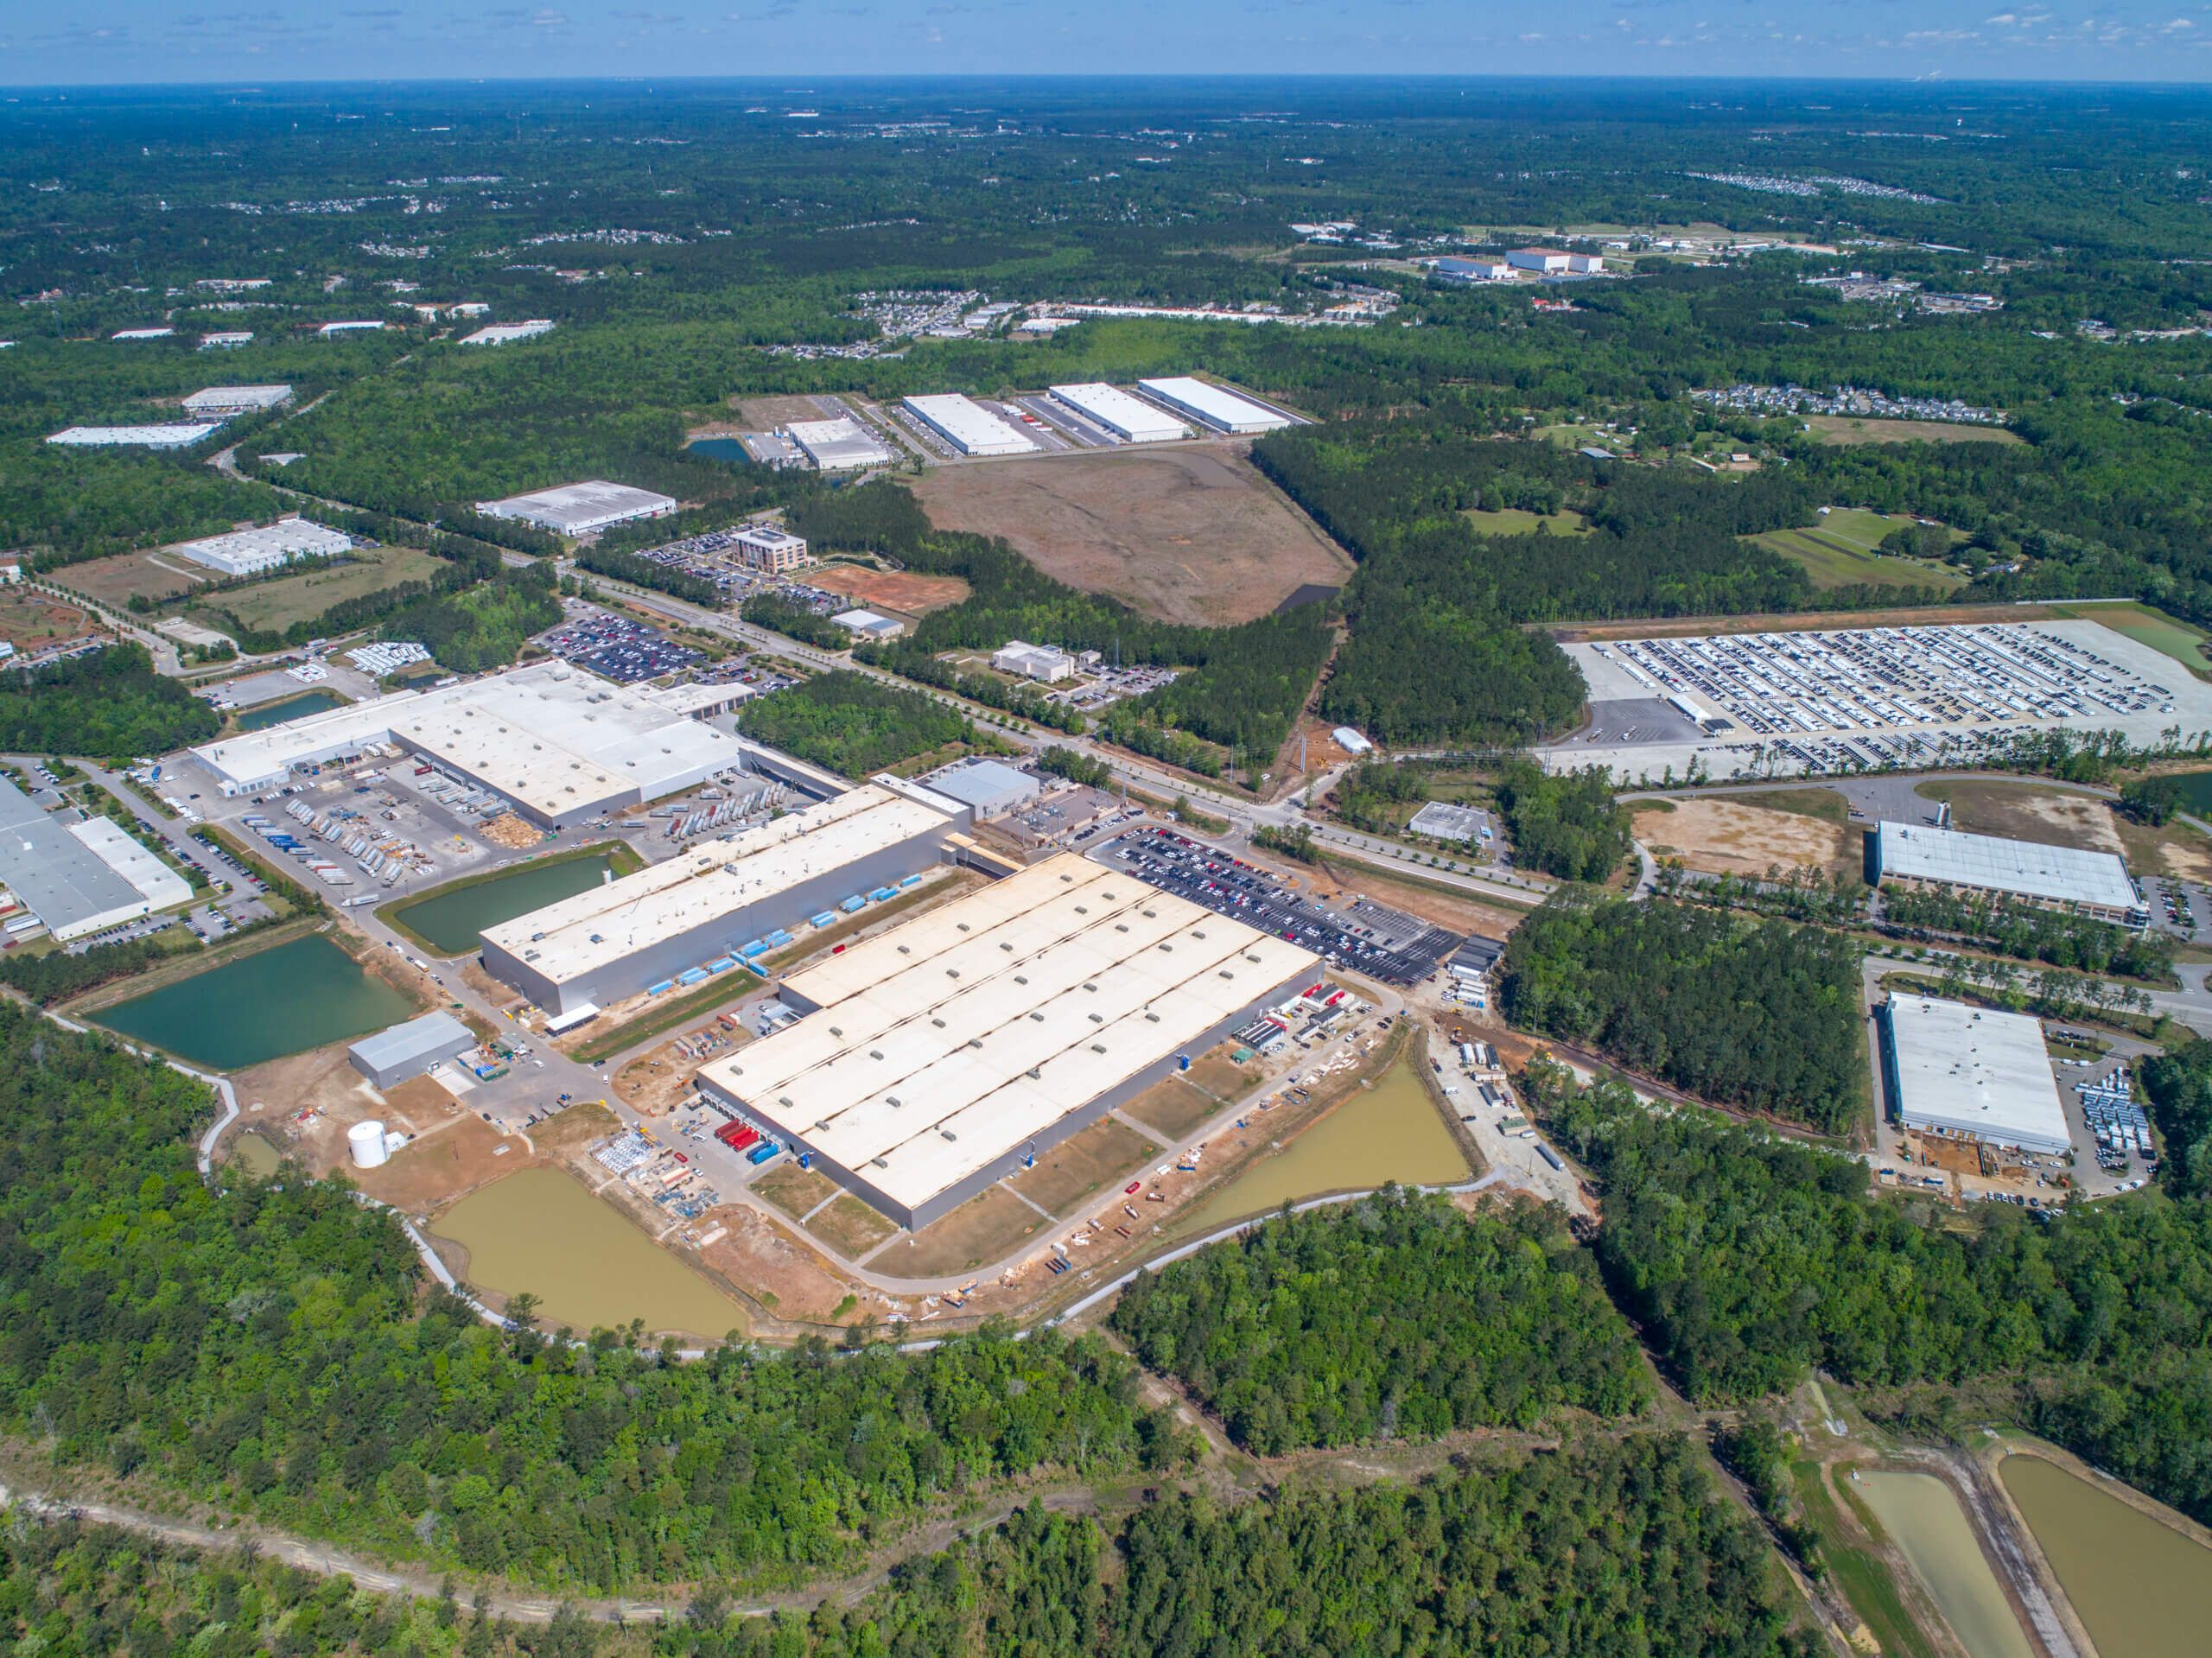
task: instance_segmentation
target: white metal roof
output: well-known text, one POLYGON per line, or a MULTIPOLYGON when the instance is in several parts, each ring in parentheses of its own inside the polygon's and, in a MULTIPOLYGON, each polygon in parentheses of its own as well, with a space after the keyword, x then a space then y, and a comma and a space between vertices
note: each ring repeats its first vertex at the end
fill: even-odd
POLYGON ((1186 438, 1192 434, 1182 422, 1107 383, 1088 383, 1051 386, 1052 395, 1131 441, 1155 441, 1186 438))
POLYGON ((2058 1153, 2070 1144, 2069 1127, 2038 1021, 2031 1016, 1980 1008, 1925 997, 1892 994, 1889 1005, 1887 1026, 1901 1116, 1911 1126, 1948 1129, 1999 1144, 2058 1153))
POLYGON ((353 544, 351 537, 343 532, 295 517, 283 518, 275 524, 177 543, 171 550, 194 562, 222 565, 272 556, 321 556, 347 551, 353 544))
POLYGON ((891 450, 849 416, 826 420, 790 422, 785 429, 791 438, 813 460, 818 469, 840 470, 887 463, 894 458, 891 450))
POLYGON ((1219 429, 1230 431, 1253 431, 1288 426, 1294 422, 1284 416, 1218 386, 1189 377, 1172 377, 1140 380, 1140 389, 1219 429))
POLYGON ((1287 981, 1319 968, 1314 954, 1071 854, 1058 855, 861 943, 788 981, 787 988, 821 1011, 702 1070, 702 1077, 909 1207, 918 1206, 1014 1151, 1120 1083, 1166 1058, 1287 981))
POLYGON ((487 325, 463 337, 459 342, 463 345, 495 345, 519 341, 550 332, 556 325, 552 320, 533 319, 514 323, 487 325))
POLYGON ((595 528, 626 519, 673 511, 677 503, 671 496, 603 480, 588 480, 476 504, 477 511, 572 532, 595 528))
POLYGON ((155 448, 188 447, 218 430, 219 422, 190 422, 101 427, 72 426, 45 439, 50 444, 86 447, 136 446, 155 448))
POLYGON ((918 799, 870 784, 748 830, 690 848, 677 856, 485 931, 485 938, 556 983, 568 983, 666 939, 682 936, 906 841, 952 828, 951 818, 918 799))
POLYGON ((117 824, 104 817, 91 817, 68 827, 70 834, 147 900, 150 909, 160 910, 187 902, 193 894, 189 883, 155 854, 117 824))
POLYGON ((965 453, 986 454, 1024 452, 1039 447, 1027 435, 961 394, 909 396, 903 400, 906 409, 947 436, 965 453))
POLYGON ((389 1027, 350 1045, 349 1054, 369 1069, 380 1070, 425 1059, 449 1058, 476 1045, 476 1039, 467 1025, 447 1011, 436 1010, 389 1027))
POLYGON ((2037 899, 2126 910, 2139 902, 2122 859, 2110 853, 1883 821, 1878 827, 1879 868, 1884 874, 2012 893, 2037 899))
POLYGON ((294 390, 289 384, 212 385, 188 396, 181 402, 186 411, 197 415, 274 408, 291 398, 294 390))

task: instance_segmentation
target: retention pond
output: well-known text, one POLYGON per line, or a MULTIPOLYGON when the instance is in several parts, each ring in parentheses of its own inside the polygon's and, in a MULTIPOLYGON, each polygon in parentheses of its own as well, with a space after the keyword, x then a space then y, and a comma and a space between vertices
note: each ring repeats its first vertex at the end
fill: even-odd
POLYGON ((599 885, 612 866, 608 856, 601 855, 525 864, 492 878, 412 900, 390 912, 391 918, 416 934, 442 956, 460 956, 479 950, 484 931, 599 885))
POLYGON ((2100 1652, 2112 1658, 2196 1658, 2212 1642, 2212 1551, 2148 1513, 2042 1457, 2012 1454, 2000 1463, 1998 1474, 2100 1652))
POLYGON ((313 934, 245 956, 92 1013, 92 1020, 124 1037, 157 1047, 210 1070, 232 1073, 279 1057, 357 1038, 411 1017, 416 1010, 404 993, 365 971, 327 936, 313 934))
POLYGON ((1950 1487, 1933 1474, 1895 1471, 1860 1471, 1853 1487, 1904 1555, 1971 1658, 2035 1658, 2035 1654, 1981 1549, 1963 1508, 1950 1487))
MULTIPOLYGON (((1392 1182, 1437 1185, 1465 1180, 1471 1172, 1465 1157, 1409 1063, 1401 1061, 1370 1088, 1358 1091, 1280 1151, 1270 1153, 1192 1211, 1176 1229, 1186 1236, 1325 1192, 1371 1188, 1392 1182)), ((1254 1126, 1264 1128, 1264 1115, 1254 1126)))
POLYGON ((715 1339, 747 1323, 742 1305, 654 1242, 574 1178, 556 1169, 543 1166, 520 1170, 465 1197, 435 1223, 434 1231, 468 1249, 467 1282, 509 1296, 526 1293, 537 1296, 543 1327, 619 1328, 639 1318, 651 1332, 675 1331, 715 1339))
POLYGON ((281 1154, 276 1145, 258 1132, 248 1131, 237 1136, 231 1147, 231 1159, 255 1177, 264 1178, 275 1173, 281 1164, 281 1154))
POLYGON ((256 732, 282 722, 331 710, 346 705, 346 699, 332 691, 318 690, 295 696, 283 697, 241 710, 238 715, 238 729, 241 734, 256 732))

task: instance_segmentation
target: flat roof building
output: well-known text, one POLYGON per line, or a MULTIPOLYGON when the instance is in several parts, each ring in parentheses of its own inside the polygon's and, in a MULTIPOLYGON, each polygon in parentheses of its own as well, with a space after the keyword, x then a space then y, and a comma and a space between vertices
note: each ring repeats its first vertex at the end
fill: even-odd
POLYGON ((1020 639, 1013 639, 993 654, 992 665, 996 671, 1014 674, 1045 683, 1058 683, 1074 675, 1077 659, 1066 652, 1053 647, 1035 645, 1020 639))
POLYGON ((1446 256, 1435 261, 1432 272, 1439 281, 1450 284, 1468 284, 1507 280, 1511 275, 1512 267, 1502 260, 1446 256))
POLYGON ((377 320, 347 320, 327 322, 317 328, 316 333, 320 337, 329 338, 353 333, 381 331, 387 326, 384 321, 377 320))
POLYGON ((1186 376, 1140 380, 1139 389, 1174 411, 1195 420, 1215 431, 1233 434, 1262 433, 1296 423, 1288 416, 1217 386, 1186 376))
POLYGON ((969 805, 978 821, 1001 816, 1036 799, 1044 789, 1039 778, 999 761, 975 758, 931 773, 925 780, 929 789, 969 805))
POLYGON ((880 642, 899 637, 905 631, 905 624, 864 608, 856 608, 834 614, 830 619, 831 622, 850 632, 861 642, 880 642))
POLYGON ((1568 270, 1571 256, 1565 251, 1535 248, 1523 248, 1509 251, 1506 257, 1508 262, 1513 268, 1542 274, 1568 270))
POLYGON ((194 422, 102 427, 72 427, 47 437, 47 443, 73 447, 143 447, 155 448, 177 448, 197 443, 219 429, 219 422, 194 422))
POLYGON ((2038 1020, 2029 1015, 1985 1009, 1925 997, 1893 994, 1880 1009, 1885 1077, 1893 1113, 1906 1128, 2051 1155, 2063 1155, 2071 1147, 2070 1133, 2038 1020))
POLYGON ((2110 853, 1885 821, 1878 824, 1873 849, 1877 884, 1947 891, 1986 891, 2002 894, 2042 907, 2075 912, 2120 924, 2134 924, 2143 918, 2143 905, 2121 858, 2110 853))
POLYGON ((201 350, 217 349, 240 346, 251 342, 254 337, 253 330, 224 330, 206 333, 200 337, 198 348, 201 350))
POLYGON ((963 395, 946 394, 905 397, 903 405, 908 412, 952 446, 960 454, 970 456, 996 456, 1029 453, 1039 448, 1030 437, 963 395))
POLYGON ((273 524, 180 543, 167 549, 181 557, 232 578, 255 575, 283 566, 298 558, 334 556, 352 549, 353 539, 342 532, 289 515, 273 524))
POLYGON ((805 1017, 700 1071, 699 1086, 905 1227, 924 1227, 1168 1074, 1179 1055, 1203 1051, 1319 968, 1314 954, 1073 854, 1059 854, 861 943, 783 981, 779 998, 805 1017))
POLYGON ((442 1009, 395 1026, 350 1045, 347 1055, 353 1065, 378 1089, 389 1089, 425 1072, 434 1064, 465 1053, 477 1045, 477 1039, 465 1023, 442 1009))
POLYGON ((461 338, 459 343, 465 346, 493 346, 519 341, 550 333, 556 325, 553 321, 546 319, 532 319, 515 323, 486 325, 461 338))
POLYGON ((194 416, 221 416, 281 407, 293 397, 293 388, 288 384, 213 386, 205 388, 183 398, 182 408, 194 416))
POLYGON ((678 855, 485 931, 481 956, 486 970, 556 1016, 618 1002, 697 966, 735 966, 747 943, 945 861, 947 838, 967 826, 969 813, 956 803, 911 785, 878 780, 725 838, 691 847, 678 855))
POLYGON ((116 341, 145 341, 171 337, 175 330, 169 326, 125 328, 116 332, 110 337, 116 341))
POLYGON ((790 422, 784 430, 820 471, 856 470, 892 464, 897 457, 893 451, 851 417, 841 417, 828 420, 790 422))
POLYGON ((1129 443, 1162 441, 1189 438, 1189 428, 1153 406, 1104 382, 1052 386, 1051 396, 1129 443))
POLYGON ((60 943, 85 936, 188 900, 192 890, 181 877, 115 824, 99 817, 73 822, 73 812, 49 813, 6 778, 0 777, 0 886, 3 886, 60 943))
POLYGON ((386 746, 412 752, 508 799, 524 816, 556 829, 689 788, 741 765, 738 740, 631 687, 617 685, 557 659, 428 691, 395 693, 194 748, 191 753, 227 797, 280 787, 299 769, 386 746))
POLYGON ((748 525, 737 531, 732 544, 747 568, 758 573, 775 575, 798 569, 809 561, 808 543, 803 538, 772 524, 748 525))
POLYGON ((475 511, 486 516, 528 523, 559 534, 574 537, 590 533, 619 523, 667 516, 678 508, 675 499, 653 492, 601 480, 589 480, 475 504, 475 511))

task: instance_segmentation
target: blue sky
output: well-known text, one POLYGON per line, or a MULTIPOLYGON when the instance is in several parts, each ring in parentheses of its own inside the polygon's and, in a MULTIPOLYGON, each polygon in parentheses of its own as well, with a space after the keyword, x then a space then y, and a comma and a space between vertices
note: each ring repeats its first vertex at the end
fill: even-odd
POLYGON ((635 75, 1222 73, 1784 75, 2202 81, 2212 74, 2212 3, 2051 6, 2002 0, 1858 0, 1853 4, 1778 0, 1120 0, 1052 5, 999 0, 569 0, 490 7, 466 0, 257 0, 199 6, 171 0, 15 0, 0 9, 0 84, 270 81, 285 79, 635 75))

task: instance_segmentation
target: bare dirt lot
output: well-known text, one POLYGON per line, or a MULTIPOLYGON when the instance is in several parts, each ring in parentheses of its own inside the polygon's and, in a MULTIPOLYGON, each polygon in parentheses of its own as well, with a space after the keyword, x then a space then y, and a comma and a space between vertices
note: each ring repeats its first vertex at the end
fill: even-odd
POLYGON ((796 421, 815 421, 825 418, 824 412, 811 397, 802 395, 782 395, 737 398, 729 400, 745 429, 767 430, 796 421))
POLYGON ((2116 828, 2111 808, 2098 797, 2024 785, 1996 782, 1948 781, 1923 785, 1915 791, 1929 798, 1947 801, 1952 806, 1953 827, 1961 830, 2125 854, 2126 849, 2116 828))
POLYGON ((0 638, 28 656, 49 645, 78 638, 93 630, 92 618, 86 611, 47 595, 19 588, 0 592, 0 638))
POLYGON ((1958 422, 1874 418, 1844 416, 1811 416, 1806 421, 1827 445, 1885 443, 1916 441, 1951 443, 1975 441, 2017 445, 2024 441, 2016 434, 2002 428, 1958 422))
POLYGON ((134 552, 117 555, 70 565, 52 573, 52 581, 119 609, 126 606, 130 597, 142 594, 160 601, 193 590, 200 584, 181 572, 154 562, 149 554, 134 552))
POLYGON ((852 565, 836 565, 811 574, 805 578, 809 585, 848 596, 862 607, 898 612, 916 618, 957 603, 969 595, 969 585, 959 577, 879 571, 852 565))
POLYGON ((1253 467, 1240 448, 1192 447, 1166 453, 1096 453, 931 468, 913 488, 938 527, 1002 537, 1046 573, 1084 590, 1113 594, 1149 615, 1176 623, 1211 626, 1243 621, 1270 613, 1302 586, 1340 587, 1352 573, 1350 559, 1253 467))
POLYGON ((1711 873, 1759 877, 1776 866, 1784 870, 1808 866, 1829 872, 1847 863, 1847 829, 1822 818, 1717 798, 1675 800, 1672 810, 1649 807, 1635 813, 1632 833, 1658 857, 1678 857, 1688 868, 1711 873))
POLYGON ((697 1252, 702 1263, 753 1296, 782 1318, 802 1321, 825 1321, 845 1299, 849 1286, 819 1255, 760 1213, 740 1204, 715 1209, 700 1224, 709 1232, 716 1223, 727 1229, 726 1235, 697 1252))

